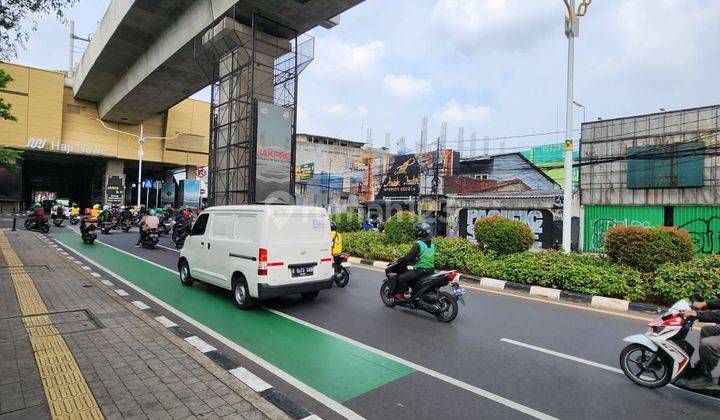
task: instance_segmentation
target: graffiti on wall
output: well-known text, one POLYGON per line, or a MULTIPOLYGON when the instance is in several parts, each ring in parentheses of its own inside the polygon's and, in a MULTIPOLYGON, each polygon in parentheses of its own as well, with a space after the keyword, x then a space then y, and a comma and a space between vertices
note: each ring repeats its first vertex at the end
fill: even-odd
POLYGON ((708 218, 697 218, 682 224, 677 227, 688 231, 696 247, 696 251, 703 254, 720 253, 720 216, 712 216, 708 218))
POLYGON ((591 239, 592 243, 590 245, 589 250, 598 251, 604 251, 604 238, 606 233, 611 227, 618 226, 643 227, 650 227, 654 225, 651 222, 642 220, 623 219, 613 218, 599 218, 592 221, 592 232, 591 239))
POLYGON ((499 216, 507 218, 511 220, 518 220, 526 224, 531 230, 535 237, 535 245, 544 248, 549 248, 559 241, 561 237, 562 225, 554 222, 552 211, 541 209, 462 209, 459 213, 459 235, 472 241, 474 240, 474 223, 479 218, 493 216, 499 216))

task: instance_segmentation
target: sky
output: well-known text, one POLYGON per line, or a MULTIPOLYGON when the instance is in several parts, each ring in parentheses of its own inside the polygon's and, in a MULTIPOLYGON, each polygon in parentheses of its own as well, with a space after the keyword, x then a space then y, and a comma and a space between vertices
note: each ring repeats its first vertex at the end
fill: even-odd
MULTIPOLYGON (((491 152, 522 150, 535 145, 563 141, 564 133, 497 140, 501 137, 560 131, 565 127, 567 40, 563 32, 565 8, 561 0, 367 0, 343 14, 339 25, 333 29, 315 28, 310 33, 315 39, 315 60, 300 76, 298 102, 298 131, 366 142, 368 129, 372 129, 374 145, 384 145, 386 132, 391 133, 393 150, 399 137, 405 137, 410 147, 418 142, 422 116, 429 116, 429 137, 432 141, 440 135, 441 122, 448 122, 448 145, 457 145, 458 129, 463 126, 466 140, 475 132, 479 138, 489 136, 491 152)), ((580 36, 575 43, 575 100, 586 108, 574 107, 575 129, 584 120, 603 119, 716 104, 720 102, 720 55, 718 51, 720 36, 720 0, 605 0, 592 2, 586 16, 580 19, 580 36)), ((37 32, 32 33, 26 50, 18 52, 17 63, 60 70, 67 66, 67 29, 52 17, 40 18, 37 32)), ((76 21, 76 33, 82 37, 93 32, 110 0, 82 0, 66 14, 76 21)), ((194 96, 209 100, 207 89, 194 96)))

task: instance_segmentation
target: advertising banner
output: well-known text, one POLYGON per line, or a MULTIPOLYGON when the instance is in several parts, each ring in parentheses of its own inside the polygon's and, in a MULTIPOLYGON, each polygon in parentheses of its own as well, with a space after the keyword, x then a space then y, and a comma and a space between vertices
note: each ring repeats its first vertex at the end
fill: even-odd
POLYGON ((389 171, 384 180, 376 197, 377 199, 394 198, 402 198, 417 197, 419 193, 419 185, 420 166, 415 155, 403 155, 395 158, 389 171))
POLYGON ((291 187, 292 163, 292 139, 293 109, 282 107, 259 101, 257 103, 256 137, 255 202, 267 204, 291 204, 292 198, 290 194, 291 187))
POLYGON ((164 205, 168 204, 174 207, 175 203, 175 182, 167 182, 162 184, 161 193, 161 203, 164 205))
POLYGON ((553 215, 549 210, 539 209, 462 209, 459 214, 459 235, 474 242, 474 223, 478 218, 494 216, 500 216, 512 220, 518 220, 527 225, 535 236, 535 246, 548 249, 561 239, 561 226, 554 224, 553 215))
POLYGON ((298 179, 301 180, 305 180, 312 179, 314 175, 314 163, 305 163, 307 164, 303 164, 299 165, 298 172, 298 179))
POLYGON ((124 193, 124 176, 112 175, 108 175, 106 182, 106 203, 113 205, 118 205, 123 203, 124 193))
POLYGON ((200 180, 183 180, 183 206, 195 208, 199 207, 200 203, 200 180))

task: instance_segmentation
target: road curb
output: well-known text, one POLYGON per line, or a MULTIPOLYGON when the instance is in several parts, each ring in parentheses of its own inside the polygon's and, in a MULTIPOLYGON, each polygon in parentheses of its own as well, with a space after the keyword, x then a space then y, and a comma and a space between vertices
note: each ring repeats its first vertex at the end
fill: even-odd
MULTIPOLYGON (((485 277, 479 277, 467 274, 462 274, 463 280, 479 284, 482 287, 497 290, 505 290, 517 293, 523 293, 544 298, 555 301, 564 301, 585 304, 592 307, 624 312, 638 312, 648 314, 658 314, 667 309, 661 306, 639 302, 635 302, 619 299, 584 294, 557 289, 538 286, 485 277)), ((349 261, 354 264, 370 266, 377 268, 384 268, 390 263, 355 257, 349 257, 349 261)))
MULTIPOLYGON (((107 286, 131 306, 140 311, 145 313, 156 321, 167 330, 197 350, 210 361, 254 391, 265 400, 293 419, 320 419, 320 417, 314 414, 301 405, 290 399, 272 386, 248 370, 234 362, 220 351, 199 337, 179 326, 165 317, 161 317, 159 311, 141 300, 135 300, 122 288, 115 289, 116 286, 111 287, 91 272, 93 278, 107 286)), ((36 232, 36 236, 48 244, 59 244, 63 250, 65 245, 59 243, 53 238, 36 232)))

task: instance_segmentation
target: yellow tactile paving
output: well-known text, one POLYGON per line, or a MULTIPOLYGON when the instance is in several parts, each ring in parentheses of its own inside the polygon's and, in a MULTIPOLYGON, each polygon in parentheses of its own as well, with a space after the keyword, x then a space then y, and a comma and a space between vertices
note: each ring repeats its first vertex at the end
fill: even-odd
POLYGON ((100 420, 104 418, 100 409, 63 337, 47 315, 48 311, 32 279, 23 268, 22 262, 10 245, 1 229, 0 231, 0 250, 8 266, 12 266, 10 273, 23 317, 23 321, 32 346, 51 414, 52 419, 71 420, 100 420))

